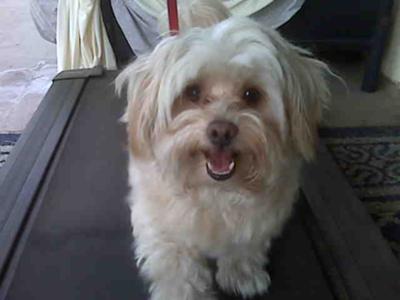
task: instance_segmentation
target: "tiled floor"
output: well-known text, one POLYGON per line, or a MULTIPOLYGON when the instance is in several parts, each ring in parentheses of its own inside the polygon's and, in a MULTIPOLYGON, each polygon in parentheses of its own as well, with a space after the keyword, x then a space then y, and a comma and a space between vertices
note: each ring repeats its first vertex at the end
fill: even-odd
POLYGON ((55 45, 48 42, 41 38, 32 20, 30 13, 30 0, 0 0, 0 132, 19 132, 23 129, 40 102, 56 71, 56 49, 55 45))
POLYGON ((32 20, 30 12, 30 0, 0 0, 0 71, 10 69, 31 67, 35 65, 40 61, 44 61, 47 63, 56 63, 56 46, 41 38, 32 20))

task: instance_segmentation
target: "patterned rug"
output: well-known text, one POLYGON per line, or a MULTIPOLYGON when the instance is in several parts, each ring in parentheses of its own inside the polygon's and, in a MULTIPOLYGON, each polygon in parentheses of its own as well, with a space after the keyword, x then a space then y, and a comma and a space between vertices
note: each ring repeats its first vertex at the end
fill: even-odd
POLYGON ((344 173, 357 195, 363 203, 370 214, 380 228, 383 235, 389 243, 395 254, 400 260, 400 127, 376 127, 372 128, 343 128, 337 129, 327 128, 321 129, 320 135, 332 154, 336 162, 344 173))
MULTIPOLYGON (((383 235, 389 243, 396 255, 400 258, 400 128, 378 128, 343 128, 337 129, 327 128, 321 129, 320 134, 337 163, 347 178, 359 198, 365 205, 367 210, 380 228, 383 235)), ((18 134, 0 134, 0 167, 2 166, 19 136, 18 134)))
POLYGON ((17 140, 20 135, 18 134, 0 134, 0 168, 3 166, 6 160, 17 140))

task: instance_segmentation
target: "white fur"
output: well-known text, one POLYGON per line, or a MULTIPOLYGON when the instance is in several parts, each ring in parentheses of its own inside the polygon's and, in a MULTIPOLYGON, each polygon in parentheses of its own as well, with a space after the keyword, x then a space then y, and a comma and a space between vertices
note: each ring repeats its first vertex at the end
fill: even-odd
POLYGON ((151 300, 174 300, 215 299, 211 290, 213 276, 207 266, 207 258, 216 258, 218 268, 216 279, 222 289, 248 297, 267 291, 271 280, 264 267, 267 262, 266 254, 273 238, 279 234, 291 211, 298 187, 298 177, 302 160, 313 158, 316 127, 321 117, 321 111, 329 96, 323 73, 328 70, 325 64, 309 56, 308 52, 288 43, 275 31, 263 28, 248 19, 232 17, 208 28, 192 28, 177 36, 165 38, 151 54, 140 58, 121 73, 117 80, 118 89, 127 84, 129 101, 126 113, 131 149, 129 168, 131 192, 129 199, 136 257, 142 273, 151 283, 151 300), (240 132, 233 146, 248 155, 238 175, 223 182, 217 182, 207 176, 201 156, 191 157, 190 152, 209 147, 205 133, 206 126, 213 120, 222 117, 236 124, 240 132), (209 104, 201 108, 186 109, 176 116, 173 115, 173 107, 186 85, 201 75, 209 77, 212 86, 209 104), (249 82, 262 86, 267 96, 261 110, 233 108, 232 95, 237 82, 249 82))

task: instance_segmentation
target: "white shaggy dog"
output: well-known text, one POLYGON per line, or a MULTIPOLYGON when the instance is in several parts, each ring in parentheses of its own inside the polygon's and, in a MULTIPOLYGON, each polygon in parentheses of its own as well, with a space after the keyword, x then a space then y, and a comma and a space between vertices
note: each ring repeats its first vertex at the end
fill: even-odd
POLYGON ((270 283, 270 277, 264 269, 271 240, 279 234, 296 198, 301 161, 313 159, 317 128, 323 106, 327 102, 329 94, 323 75, 328 70, 325 64, 311 57, 308 52, 288 43, 276 31, 263 27, 247 18, 231 17, 222 5, 215 1, 195 1, 194 9, 182 9, 183 29, 179 35, 163 39, 153 52, 136 60, 121 73, 116 82, 118 90, 127 85, 128 103, 125 117, 128 129, 130 154, 129 173, 132 189, 129 198, 137 262, 143 275, 151 282, 151 300, 173 300, 216 299, 212 291, 213 276, 207 265, 207 258, 215 258, 217 263, 216 281, 223 290, 247 297, 266 292, 270 283))

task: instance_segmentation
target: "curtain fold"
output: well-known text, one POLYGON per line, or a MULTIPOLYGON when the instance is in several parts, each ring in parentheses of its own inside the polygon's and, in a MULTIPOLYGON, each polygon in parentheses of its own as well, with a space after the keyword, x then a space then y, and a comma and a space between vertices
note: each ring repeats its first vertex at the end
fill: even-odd
POLYGON ((116 69, 116 61, 103 22, 99 0, 61 0, 58 4, 57 27, 57 55, 58 71, 82 68, 90 68, 98 65, 102 65, 108 69, 116 69))

